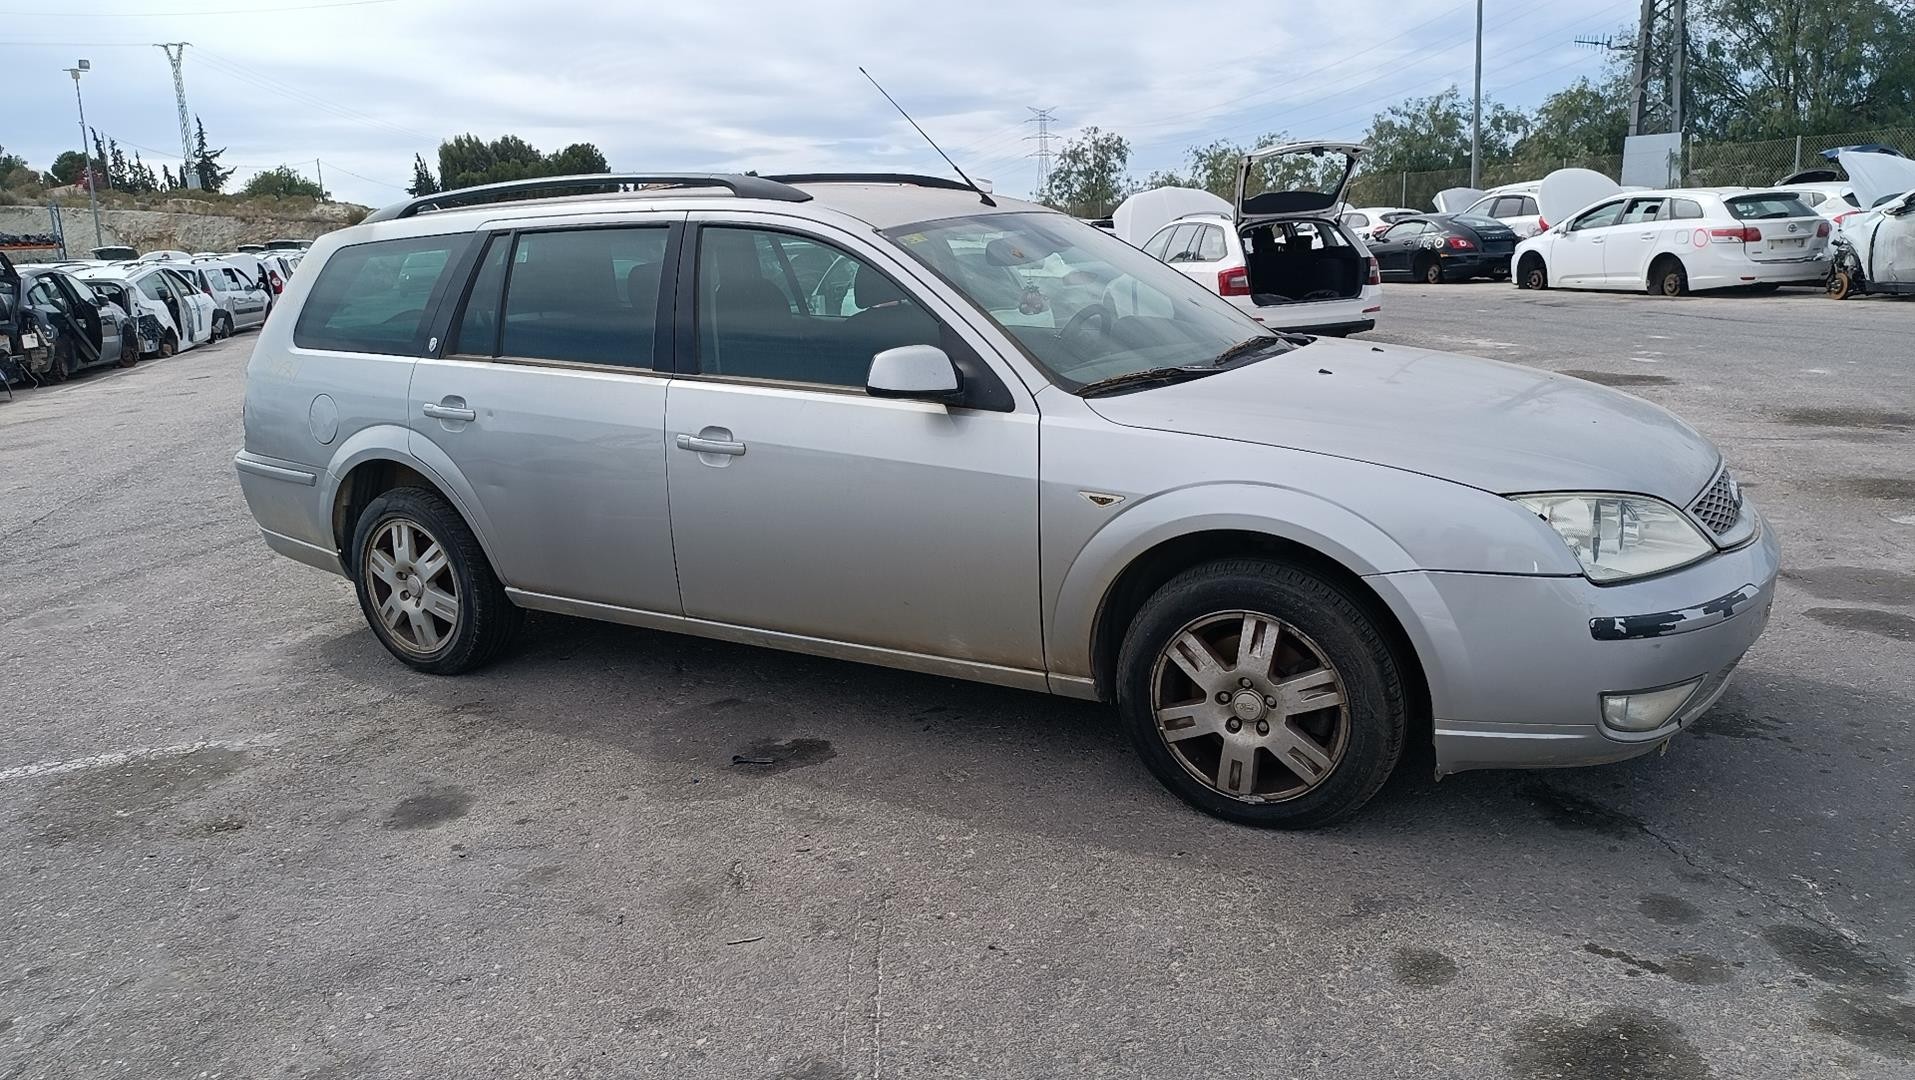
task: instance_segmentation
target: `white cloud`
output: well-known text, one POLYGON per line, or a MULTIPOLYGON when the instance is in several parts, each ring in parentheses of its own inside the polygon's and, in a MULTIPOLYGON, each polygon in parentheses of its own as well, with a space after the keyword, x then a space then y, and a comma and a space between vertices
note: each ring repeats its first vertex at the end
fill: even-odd
MULTIPOLYGON (((243 175, 284 162, 308 171, 319 157, 336 196, 375 204, 399 198, 415 151, 431 160, 441 137, 514 133, 547 152, 577 140, 596 143, 616 168, 817 169, 851 167, 945 171, 941 162, 856 72, 864 64, 971 173, 993 177, 1001 191, 1026 191, 1034 179, 1026 106, 1055 106, 1064 132, 1095 124, 1131 139, 1137 175, 1175 163, 1185 146, 1223 136, 1246 140, 1271 129, 1322 137, 1359 135, 1375 110, 1401 97, 1469 83, 1472 3, 1453 0, 1346 0, 1305 9, 1271 0, 1202 5, 1085 0, 876 5, 852 2, 611 5, 581 0, 411 0, 289 13, 290 0, 256 0, 254 14, 148 17, 137 12, 243 8, 230 0, 103 0, 84 6, 16 0, 48 9, 47 18, 13 16, 0 62, 14 95, 6 145, 42 167, 77 138, 71 82, 61 70, 82 54, 95 65, 85 82, 89 121, 156 165, 177 157, 178 132, 168 68, 153 39, 187 40, 188 103, 243 175)), ((1565 9, 1539 2, 1493 16, 1487 37, 1485 91, 1524 104, 1599 66, 1600 57, 1572 46, 1574 34, 1608 31, 1631 16, 1634 0, 1565 9)))

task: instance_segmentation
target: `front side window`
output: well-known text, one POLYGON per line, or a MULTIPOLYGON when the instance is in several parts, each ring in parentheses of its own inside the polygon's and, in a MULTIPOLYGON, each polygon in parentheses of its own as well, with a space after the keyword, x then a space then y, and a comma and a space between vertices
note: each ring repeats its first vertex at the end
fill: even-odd
POLYGON ((1195 260, 1195 245, 1201 226, 1193 224, 1185 224, 1177 227, 1168 244, 1166 261, 1170 263, 1181 263, 1195 260))
POLYGON ((1393 225, 1381 238, 1386 241, 1401 241, 1410 239, 1426 231, 1431 227, 1428 223, 1420 221, 1411 221, 1393 225))
POLYGON ((653 369, 654 339, 668 230, 664 225, 648 226, 523 233, 518 238, 507 272, 499 352, 502 356, 653 369))
POLYGON ((1180 226, 1171 225, 1162 229, 1146 244, 1143 250, 1148 254, 1161 261, 1166 259, 1170 240, 1180 226))
POLYGON ((167 299, 170 291, 166 287, 166 282, 160 274, 154 273, 141 277, 136 283, 138 289, 145 295, 152 299, 162 301, 167 299))
POLYGON ((418 352, 427 308, 444 268, 471 239, 466 233, 371 242, 340 248, 323 265, 294 327, 294 342, 298 347, 402 356, 418 352))
POLYGON ((942 326, 888 276, 851 255, 821 241, 773 231, 709 225, 700 231, 697 285, 698 369, 702 374, 863 388, 874 354, 905 344, 942 344, 942 326), (789 299, 793 281, 803 290, 799 266, 822 267, 802 304, 789 299))
POLYGON ((1369 226, 1370 222, 1366 214, 1352 212, 1344 215, 1342 221, 1345 226, 1355 229, 1361 229, 1369 226))
POLYGON ((1059 214, 1039 212, 978 214, 905 225, 883 231, 902 250, 940 276, 1006 333, 1054 381, 1071 392, 1102 380, 1152 369, 1187 366, 1208 368, 1246 342, 1286 343, 1191 278, 1110 235, 1059 214))
POLYGON ((1572 231, 1577 231, 1614 225, 1618 223, 1626 206, 1625 202, 1617 201, 1597 208, 1577 218, 1571 227, 1572 231))

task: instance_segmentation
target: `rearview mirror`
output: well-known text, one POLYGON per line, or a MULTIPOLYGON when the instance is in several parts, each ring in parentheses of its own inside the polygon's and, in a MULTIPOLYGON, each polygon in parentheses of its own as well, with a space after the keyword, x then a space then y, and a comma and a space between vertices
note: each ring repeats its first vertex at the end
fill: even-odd
POLYGON ((908 345, 881 351, 874 355, 867 379, 867 393, 874 397, 922 400, 953 404, 962 398, 960 374, 943 349, 927 345, 908 345))

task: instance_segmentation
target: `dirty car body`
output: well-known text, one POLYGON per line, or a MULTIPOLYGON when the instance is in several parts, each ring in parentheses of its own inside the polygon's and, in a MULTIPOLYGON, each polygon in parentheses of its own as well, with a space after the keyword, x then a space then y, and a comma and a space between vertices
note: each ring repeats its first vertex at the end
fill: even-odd
MULTIPOLYGON (((1708 440, 1657 406, 1590 383, 1512 365, 1414 349, 1271 333, 1238 308, 1135 248, 1064 215, 931 177, 639 177, 630 191, 460 207, 416 200, 320 239, 255 343, 237 477, 270 548, 353 581, 372 629, 401 661, 451 674, 499 656, 518 608, 553 611, 1115 703, 1155 774, 1193 806, 1254 825, 1313 825, 1355 811, 1395 765, 1403 738, 1433 738, 1438 770, 1579 765, 1628 758, 1662 746, 1712 702, 1765 623, 1777 571, 1778 543, 1708 440)), ((478 196, 555 193, 545 180, 478 196)))

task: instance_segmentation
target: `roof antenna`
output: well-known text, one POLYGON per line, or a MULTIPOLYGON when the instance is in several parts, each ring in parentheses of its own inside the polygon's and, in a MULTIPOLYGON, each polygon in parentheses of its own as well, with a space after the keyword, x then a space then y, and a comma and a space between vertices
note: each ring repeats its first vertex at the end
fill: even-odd
POLYGON ((987 206, 996 207, 997 205, 988 194, 961 169, 902 108, 863 67, 859 65, 858 70, 914 128, 964 181, 969 186, 980 195, 981 202, 987 206))

